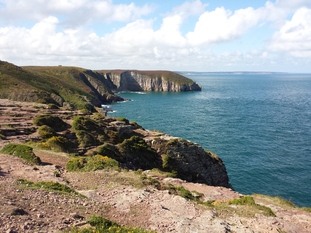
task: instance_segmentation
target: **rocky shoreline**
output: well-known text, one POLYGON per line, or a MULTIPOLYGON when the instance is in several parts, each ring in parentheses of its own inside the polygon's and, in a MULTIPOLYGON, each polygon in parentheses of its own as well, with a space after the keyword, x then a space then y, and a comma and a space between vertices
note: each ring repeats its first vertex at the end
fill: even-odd
MULTIPOLYGON (((158 232, 272 232, 311 232, 311 213, 280 199, 262 195, 251 195, 257 205, 245 205, 231 204, 231 200, 245 196, 229 188, 190 182, 180 179, 168 177, 153 170, 138 171, 124 170, 101 170, 90 172, 69 172, 64 168, 71 157, 67 153, 34 149, 35 154, 41 159, 42 165, 29 165, 19 158, 10 155, 0 154, 0 232, 61 232, 74 226, 79 228, 88 226, 86 219, 94 214, 102 216, 121 225, 140 227, 158 232), (51 181, 66 185, 85 196, 71 195, 37 189, 28 189, 19 185, 18 179, 25 179, 33 182, 44 181, 51 181), (201 203, 188 199, 159 186, 182 187, 191 192, 193 196, 201 195, 201 203), (275 216, 269 216, 262 212, 263 207, 271 209, 275 216)), ((32 119, 39 114, 59 114, 70 123, 72 114, 80 115, 80 111, 66 111, 49 109, 47 105, 34 103, 18 102, 0 99, 0 129, 3 135, 0 140, 0 148, 9 143, 24 143, 30 140, 40 140, 32 119)), ((159 139, 177 143, 176 138, 159 132, 136 129, 146 142, 153 145, 155 149, 162 153, 169 153, 173 156, 178 154, 182 158, 180 162, 191 163, 186 153, 188 146, 181 143, 179 147, 180 151, 173 151, 168 147, 163 147, 159 139)), ((214 171, 210 171, 216 178, 219 168, 214 171)), ((190 171, 191 167, 185 167, 185 175, 190 171)))

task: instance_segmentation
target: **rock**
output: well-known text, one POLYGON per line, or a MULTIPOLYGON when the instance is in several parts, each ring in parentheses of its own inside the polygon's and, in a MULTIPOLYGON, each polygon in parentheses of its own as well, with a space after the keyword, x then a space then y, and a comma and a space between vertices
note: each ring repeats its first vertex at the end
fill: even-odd
POLYGON ((193 143, 189 141, 177 138, 173 138, 169 140, 159 138, 154 140, 149 144, 152 148, 162 155, 164 161, 163 164, 169 172, 174 170, 178 173, 178 177, 187 181, 202 183, 209 185, 216 186, 231 187, 225 166, 221 159, 211 152, 205 151, 202 147, 197 144, 193 143))
POLYGON ((13 212, 12 210, 11 215, 28 215, 28 214, 24 209, 20 208, 15 208, 17 209, 13 209, 13 212))
POLYGON ((148 71, 144 72, 140 71, 126 71, 119 73, 113 72, 104 74, 107 80, 111 80, 115 86, 116 91, 157 91, 172 92, 195 91, 200 91, 201 87, 197 84, 191 80, 181 75, 172 72, 166 71, 148 71))

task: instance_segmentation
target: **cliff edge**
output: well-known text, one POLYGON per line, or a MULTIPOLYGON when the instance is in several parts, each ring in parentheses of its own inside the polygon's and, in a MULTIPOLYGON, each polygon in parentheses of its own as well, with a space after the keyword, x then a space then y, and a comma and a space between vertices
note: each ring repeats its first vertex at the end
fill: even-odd
POLYGON ((201 91, 201 87, 192 80, 185 77, 179 74, 169 71, 140 71, 136 70, 128 71, 117 70, 113 71, 106 71, 102 70, 97 72, 101 73, 105 78, 113 83, 113 89, 116 91, 156 91, 173 92, 196 91, 201 91))

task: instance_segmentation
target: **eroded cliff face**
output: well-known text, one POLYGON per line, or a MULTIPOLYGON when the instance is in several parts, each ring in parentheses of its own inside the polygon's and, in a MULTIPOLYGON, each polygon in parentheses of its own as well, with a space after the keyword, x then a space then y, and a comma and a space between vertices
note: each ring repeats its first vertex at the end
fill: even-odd
POLYGON ((221 186, 231 188, 226 168, 222 160, 218 156, 211 152, 203 149, 200 145, 194 143, 180 138, 176 138, 168 135, 164 135, 156 138, 145 139, 153 150, 154 149, 162 158, 163 162, 163 169, 164 169, 170 172, 176 171, 179 178, 191 182, 202 183, 213 186, 221 186))
POLYGON ((121 73, 112 73, 114 72, 104 74, 107 80, 111 81, 115 86, 115 91, 157 91, 172 92, 195 91, 200 91, 201 87, 193 81, 175 73, 171 72, 166 72, 164 76, 160 71, 148 74, 147 72, 133 71, 126 71, 121 73), (168 76, 172 74, 175 76, 173 80, 168 76), (180 76, 177 79, 176 76, 180 76))

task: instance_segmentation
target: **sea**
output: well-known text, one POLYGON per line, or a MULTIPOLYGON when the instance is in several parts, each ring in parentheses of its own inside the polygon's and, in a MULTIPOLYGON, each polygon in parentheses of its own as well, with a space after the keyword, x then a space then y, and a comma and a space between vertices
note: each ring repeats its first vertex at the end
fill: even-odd
POLYGON ((135 121, 145 129, 156 130, 200 144, 204 148, 214 152, 224 161, 232 188, 243 194, 252 194, 257 193, 283 197, 299 206, 311 207, 311 74, 264 73, 182 73, 202 86, 202 91, 194 92, 169 93, 165 92, 134 92, 118 93, 124 98, 132 100, 111 104, 114 111, 108 114, 115 117, 125 117, 130 121, 135 121))

